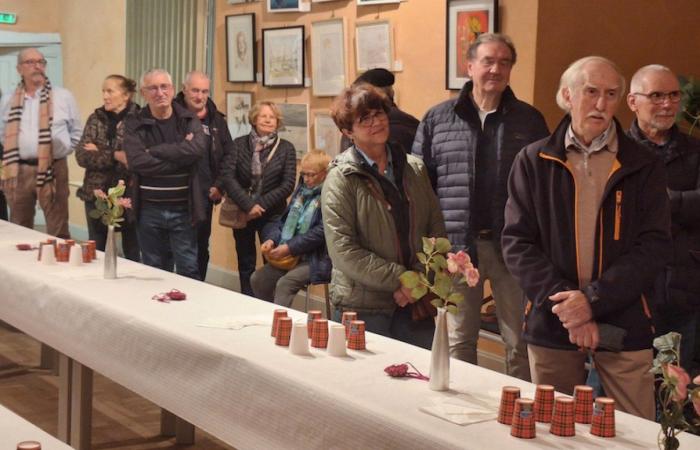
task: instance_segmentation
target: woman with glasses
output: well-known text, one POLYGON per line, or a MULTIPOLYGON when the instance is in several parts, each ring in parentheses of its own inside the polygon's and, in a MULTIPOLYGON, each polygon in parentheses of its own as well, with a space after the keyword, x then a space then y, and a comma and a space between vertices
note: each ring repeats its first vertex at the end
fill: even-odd
POLYGON ((251 275, 251 285, 256 297, 285 306, 290 306, 297 292, 309 284, 324 284, 330 281, 331 264, 326 247, 321 210, 321 189, 325 178, 330 158, 324 151, 314 150, 305 154, 301 161, 301 171, 299 183, 282 218, 268 224, 262 229, 261 250, 268 263, 251 275))
POLYGON ((250 283, 250 278, 255 270, 257 258, 255 234, 262 240, 261 231, 268 222, 278 219, 285 209, 287 197, 291 194, 294 188, 296 175, 296 152, 293 144, 279 137, 277 132, 282 126, 282 114, 275 103, 267 101, 262 101, 253 106, 249 113, 249 119, 252 126, 251 132, 234 140, 232 151, 223 158, 221 178, 228 197, 245 213, 248 221, 245 228, 233 230, 238 261, 241 292, 250 296, 254 295, 250 283))
POLYGON ((346 89, 335 99, 331 107, 332 118, 341 132, 354 143, 332 162, 322 192, 322 210, 326 240, 333 267, 330 297, 336 308, 336 320, 340 319, 343 311, 355 311, 365 323, 367 330, 430 349, 434 330, 434 319, 422 307, 423 303, 411 303, 410 291, 400 287, 399 276, 417 264, 416 251, 422 248, 422 237, 445 236, 445 229, 442 214, 423 163, 400 148, 387 143, 389 131, 387 114, 391 104, 385 93, 368 84, 359 84, 346 89))
MULTIPOLYGON (((124 125, 123 121, 127 114, 138 111, 139 106, 132 102, 136 87, 136 82, 121 75, 110 75, 104 81, 102 87, 103 106, 96 109, 89 117, 85 126, 82 137, 75 149, 77 163, 85 169, 83 185, 77 190, 77 196, 85 202, 85 208, 89 239, 95 240, 97 249, 104 252, 108 229, 99 218, 92 218, 89 213, 96 208, 94 190, 99 189, 106 193, 110 187, 116 186, 119 180, 123 180, 128 184, 129 177, 126 158, 122 146, 124 125)), ((133 221, 124 220, 117 229, 122 237, 122 247, 125 257, 134 261, 140 261, 140 250, 133 221)))

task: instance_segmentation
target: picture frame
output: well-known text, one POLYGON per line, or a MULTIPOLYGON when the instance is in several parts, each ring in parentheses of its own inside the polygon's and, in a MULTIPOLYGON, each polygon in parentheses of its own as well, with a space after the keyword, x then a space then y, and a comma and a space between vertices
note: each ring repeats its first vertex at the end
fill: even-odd
POLYGON ((301 159, 307 152, 309 147, 309 140, 308 136, 309 128, 308 104, 304 103, 276 103, 282 114, 282 122, 283 126, 278 130, 278 136, 292 143, 295 147, 297 159, 301 159))
POLYGON ((327 112, 316 112, 314 115, 314 149, 323 150, 333 158, 341 152, 340 144, 342 135, 337 126, 331 117, 327 112))
POLYGON ((358 72, 363 72, 375 68, 383 68, 388 70, 392 70, 393 64, 393 55, 391 25, 389 21, 374 21, 370 22, 356 23, 356 62, 358 72))
POLYGON ((305 56, 304 45, 304 25, 288 27, 262 29, 263 43, 263 86, 272 87, 304 87, 305 56))
POLYGON ((357 0, 357 5, 360 6, 368 6, 380 4, 384 4, 399 3, 406 0, 357 0))
POLYGON ((227 62, 227 80, 230 82, 256 82, 256 68, 257 60, 255 36, 255 14, 251 13, 231 15, 226 15, 226 40, 227 62))
POLYGON ((298 12, 302 10, 301 6, 304 2, 304 0, 267 0, 267 11, 271 13, 294 12, 298 12))
POLYGON ((446 89, 453 90, 460 90, 469 79, 467 71, 467 55, 469 46, 479 34, 498 32, 498 0, 448 0, 446 23, 447 30, 446 55, 446 89))
POLYGON ((253 126, 249 122, 248 115, 253 103, 253 97, 252 92, 226 91, 226 117, 229 130, 232 139, 249 134, 253 126))
POLYGON ((257 2, 260 0, 227 0, 227 3, 230 4, 236 4, 253 3, 257 2))
POLYGON ((312 22, 311 27, 311 50, 312 72, 312 92, 314 96, 335 96, 341 92, 346 83, 346 73, 344 22, 342 18, 312 22))

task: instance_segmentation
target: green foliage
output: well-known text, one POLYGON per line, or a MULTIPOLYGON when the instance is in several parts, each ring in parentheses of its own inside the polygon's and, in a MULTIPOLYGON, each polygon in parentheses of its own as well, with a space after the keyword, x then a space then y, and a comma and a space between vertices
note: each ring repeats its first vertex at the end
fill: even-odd
POLYGON ((126 188, 124 183, 121 180, 116 186, 109 188, 108 192, 105 197, 95 195, 95 208, 88 213, 89 217, 95 219, 100 219, 105 226, 118 226, 123 221, 124 207, 119 203, 119 199, 124 195, 126 188))
POLYGON ((679 80, 681 87, 682 96, 681 101, 681 110, 680 117, 690 124, 689 134, 692 134, 694 130, 698 125, 700 121, 700 82, 696 81, 693 77, 686 78, 681 76, 679 80))

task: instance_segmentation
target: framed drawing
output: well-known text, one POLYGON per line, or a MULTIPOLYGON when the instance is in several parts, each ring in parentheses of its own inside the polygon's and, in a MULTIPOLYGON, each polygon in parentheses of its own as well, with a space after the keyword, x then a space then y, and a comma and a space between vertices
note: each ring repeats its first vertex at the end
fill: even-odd
POLYGON ((469 80, 467 65, 467 57, 470 44, 481 34, 486 33, 497 32, 498 17, 497 19, 498 5, 497 0, 448 0, 447 15, 447 38, 446 49, 447 53, 446 84, 447 89, 461 89, 465 82, 469 80))
POLYGON ((290 27, 262 29, 263 43, 263 85, 270 87, 304 87, 304 26, 299 26, 290 27))
POLYGON ((301 0, 267 0, 267 8, 268 12, 274 13, 279 12, 299 12, 301 9, 299 5, 305 1, 301 0))
POLYGON ((251 132, 251 125, 248 119, 248 115, 252 105, 252 93, 246 92, 226 92, 226 99, 227 122, 232 139, 246 135, 251 132))
POLYGON ((336 96, 345 86, 346 79, 344 27, 343 19, 330 20, 311 23, 311 45, 312 67, 312 90, 314 96, 336 96))
POLYGON ((329 114, 319 112, 314 115, 314 144, 316 149, 325 151, 327 153, 333 158, 343 150, 340 149, 341 133, 329 114))
POLYGON ((227 3, 230 4, 235 4, 252 3, 257 2, 260 0, 227 0, 227 3))
POLYGON ((282 117, 283 127, 278 130, 278 136, 291 142, 294 146, 296 150, 297 159, 300 159, 308 150, 308 104, 301 104, 279 103, 277 105, 280 109, 282 113, 282 117))
POLYGON ((359 6, 372 5, 380 4, 399 3, 406 0, 357 0, 357 5, 359 6))
POLYGON ((391 24, 387 21, 373 21, 365 23, 358 23, 356 26, 356 48, 357 70, 360 72, 375 68, 384 68, 391 71, 393 58, 392 53, 391 24))
POLYGON ((227 78, 229 82, 256 82, 256 76, 255 72, 256 66, 255 23, 255 15, 251 13, 250 14, 230 15, 226 16, 226 37, 227 59, 227 78))

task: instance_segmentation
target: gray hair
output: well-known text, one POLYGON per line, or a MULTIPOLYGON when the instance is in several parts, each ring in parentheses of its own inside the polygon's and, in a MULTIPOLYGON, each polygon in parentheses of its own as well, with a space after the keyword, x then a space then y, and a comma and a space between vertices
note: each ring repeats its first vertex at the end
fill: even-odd
POLYGON ((42 59, 44 57, 43 53, 36 48, 32 47, 28 47, 30 48, 25 48, 19 51, 18 55, 17 56, 17 63, 18 65, 22 63, 25 55, 31 51, 33 51, 37 52, 42 55, 42 59))
POLYGON ((630 92, 634 93, 637 92, 637 93, 643 90, 643 82, 646 76, 651 73, 667 73, 671 75, 675 78, 675 75, 672 70, 665 66, 658 64, 651 64, 643 67, 637 70, 631 79, 630 86, 630 92))
POLYGON ((500 43, 508 47, 510 51, 512 59, 511 64, 514 65, 517 58, 516 50, 511 38, 504 34, 496 33, 482 33, 484 34, 479 34, 475 41, 469 46, 468 53, 468 60, 472 61, 476 59, 478 47, 484 44, 493 42, 500 43))
POLYGON ((143 87, 145 83, 145 79, 154 75, 156 75, 160 74, 165 75, 168 79, 169 82, 172 86, 172 78, 170 74, 167 70, 159 68, 155 68, 145 72, 141 77, 140 80, 140 87, 143 87))
POLYGON ((191 82, 193 77, 201 77, 207 79, 209 82, 210 80, 209 76, 205 73, 201 71, 197 70, 193 70, 193 71, 188 72, 185 77, 183 84, 184 86, 188 86, 191 82))
POLYGON ((556 95, 556 101, 558 106, 563 110, 568 113, 570 108, 566 103, 563 93, 564 89, 568 89, 570 92, 584 82, 584 69, 588 63, 595 62, 606 64, 618 74, 620 86, 620 99, 624 95, 626 84, 625 78, 617 65, 609 59, 599 56, 586 56, 574 62, 565 70, 560 79, 559 86, 556 95))

